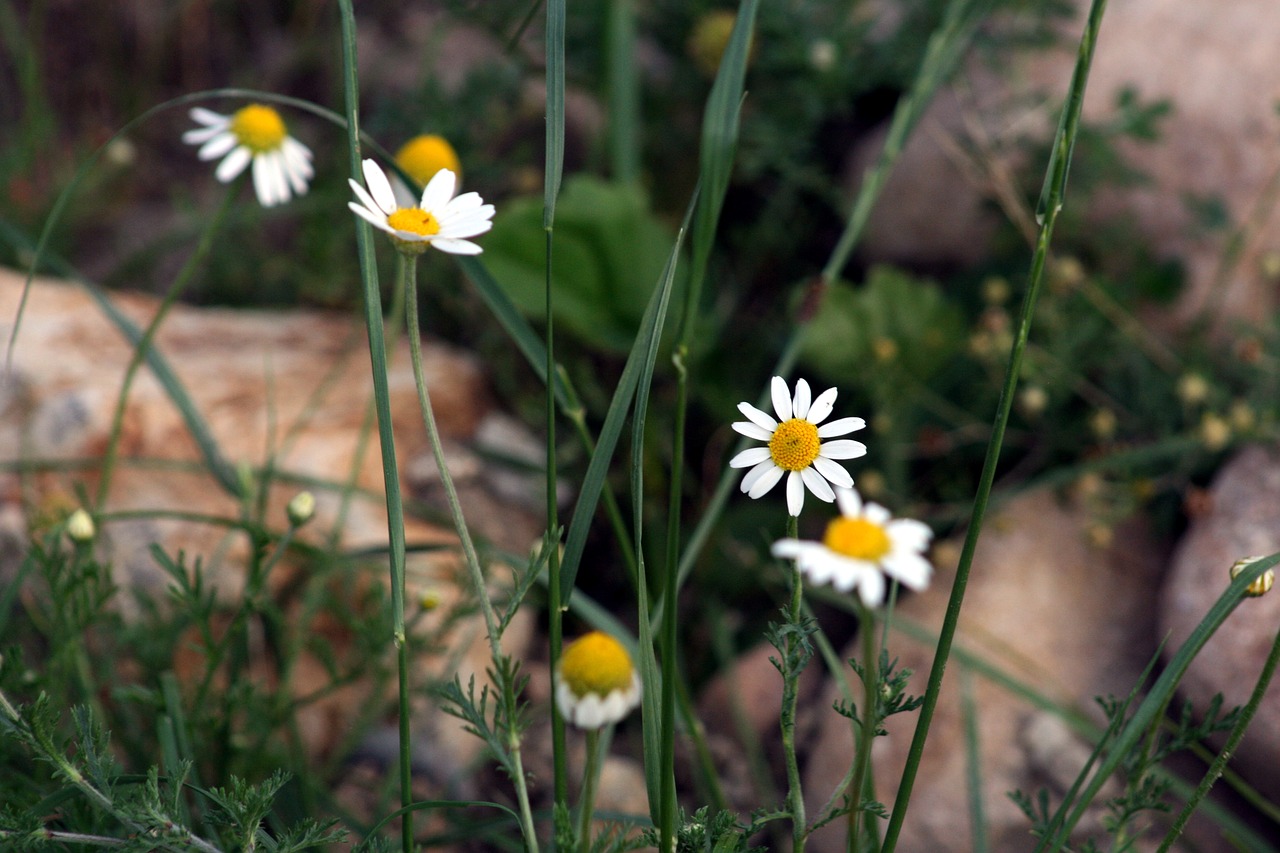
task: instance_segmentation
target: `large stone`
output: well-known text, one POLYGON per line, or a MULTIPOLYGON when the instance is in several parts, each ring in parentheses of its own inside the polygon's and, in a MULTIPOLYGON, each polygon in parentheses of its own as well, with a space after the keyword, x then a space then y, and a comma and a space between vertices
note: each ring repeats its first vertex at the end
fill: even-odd
MULTIPOLYGON (((1280 26, 1280 6, 1269 0, 1236 0, 1216 4, 1172 3, 1161 0, 1132 0, 1110 4, 1103 19, 1083 111, 1087 121, 1102 122, 1117 118, 1117 97, 1130 88, 1145 102, 1169 99, 1174 111, 1159 124, 1163 135, 1155 142, 1121 147, 1152 180, 1147 184, 1123 188, 1098 201, 1107 211, 1127 211, 1159 255, 1185 261, 1190 287, 1177 312, 1184 320, 1204 309, 1248 320, 1266 316, 1277 306, 1272 277, 1262 260, 1280 247, 1280 216, 1269 183, 1276 173, 1280 131, 1274 108, 1280 90, 1280 65, 1274 61, 1274 34, 1280 26), (1249 223, 1250 231, 1237 262, 1221 269, 1230 230, 1206 231, 1186 203, 1187 198, 1220 199, 1233 223, 1249 223)), ((975 66, 962 74, 964 85, 941 94, 924 116, 870 221, 862 249, 869 259, 938 264, 969 263, 984 256, 992 220, 977 215, 984 201, 1018 212, 1025 227, 1030 210, 1007 180, 1027 134, 1047 138, 1056 125, 1056 111, 1066 94, 1082 24, 1079 18, 1064 31, 1063 49, 1023 54, 997 77, 975 66)), ((855 156, 856 176, 878 149, 878 139, 855 156)))
MULTIPOLYGON (((1236 560, 1249 556, 1273 554, 1280 549, 1280 455, 1275 448, 1254 446, 1244 449, 1217 474, 1206 511, 1195 519, 1178 546, 1160 604, 1161 628, 1168 632, 1167 654, 1174 654, 1230 584, 1229 569, 1236 560)), ((1199 709, 1205 708, 1215 694, 1222 694, 1227 708, 1247 702, 1280 627, 1280 595, 1274 591, 1257 599, 1246 598, 1205 645, 1186 673, 1180 690, 1199 709)), ((1231 764, 1273 801, 1280 797, 1280 682, 1272 681, 1231 764)))
MULTIPOLYGON (((1054 702, 1100 719, 1094 696, 1127 694, 1156 648, 1154 610, 1148 606, 1161 563, 1160 550, 1138 527, 1122 529, 1106 549, 1090 544, 1088 516, 1042 491, 1017 497, 989 516, 975 558, 955 646, 933 722, 898 849, 908 853, 970 850, 972 842, 967 801, 965 733, 962 687, 968 681, 976 717, 988 838, 994 852, 1029 849, 1029 821, 1006 795, 1017 788, 1032 794, 1044 786, 1059 800, 1087 759, 1091 746, 1058 717, 1026 701, 964 662, 967 654, 1028 685, 1054 702)), ((849 721, 829 711, 808 754, 804 783, 812 818, 851 765, 853 749, 849 721)), ((878 798, 891 807, 918 717, 911 713, 892 716, 872 752, 878 798)), ((955 570, 943 567, 929 589, 902 601, 894 617, 937 636, 946 607, 955 570)), ((934 649, 901 630, 890 632, 889 656, 913 672, 907 692, 923 696, 934 649)), ((816 832, 810 849, 817 853, 844 850, 844 825, 839 822, 816 832)), ((827 708, 842 695, 833 682, 818 706, 827 708)), ((860 682, 848 671, 849 686, 861 706, 860 682)), ((861 656, 857 640, 844 651, 845 658, 861 656)))
MULTIPOLYGON (((187 391, 224 457, 256 483, 268 465, 273 470, 264 523, 277 532, 285 527, 285 504, 304 487, 317 494, 316 516, 297 536, 308 545, 342 551, 376 549, 368 562, 383 566, 344 580, 358 597, 360 585, 385 583, 388 531, 378 434, 368 431, 372 381, 362 320, 353 316, 304 311, 244 311, 175 306, 160 326, 154 342, 187 391), (342 497, 347 482, 354 488, 347 504, 342 497)), ((0 379, 0 466, 39 466, 24 474, 0 474, 0 516, 7 518, 31 506, 41 515, 58 517, 96 492, 122 380, 133 349, 82 287, 38 279, 27 302, 10 372, 0 379)), ((227 603, 242 593, 249 545, 245 534, 227 526, 190 520, 188 514, 235 520, 246 510, 208 472, 182 416, 146 366, 139 370, 123 414, 119 457, 99 520, 98 553, 113 564, 114 581, 126 590, 146 592, 162 602, 169 579, 149 552, 153 542, 172 555, 185 551, 188 567, 199 555, 207 581, 227 603)), ((521 481, 511 472, 497 472, 477 444, 515 440, 505 420, 490 404, 481 368, 473 357, 436 342, 424 343, 424 368, 437 420, 448 444, 473 533, 507 551, 525 554, 541 535, 541 523, 527 501, 512 499, 521 481), (502 490, 486 489, 492 471, 502 490)), ((409 518, 406 533, 410 545, 445 545, 444 549, 411 551, 408 561, 408 614, 422 630, 435 630, 446 613, 471 597, 449 525, 409 518), (439 610, 421 614, 422 593, 433 595, 439 610)), ((430 456, 417 400, 408 349, 402 335, 391 351, 389 383, 400 471, 425 470, 417 461, 430 456)), ((338 743, 372 697, 348 687, 309 707, 299 726, 312 751, 323 754, 338 743)), ((456 664, 464 681, 473 673, 483 683, 490 649, 475 616, 454 623, 444 642, 465 652, 456 664)), ((0 334, 7 342, 23 288, 23 276, 0 269, 0 334)), ((318 659, 303 659, 294 667, 294 693, 307 696, 327 686, 328 672, 318 659)), ((306 564, 284 560, 268 579, 274 596, 296 595, 306 564)), ((155 298, 113 293, 110 298, 136 325, 145 326, 157 309, 155 298)), ((350 629, 319 613, 311 629, 330 640, 339 658, 353 638, 350 629)), ((438 738, 455 769, 475 755, 478 739, 454 736, 438 738)), ((454 661, 434 653, 416 659, 416 683, 447 675, 454 661)), ((522 656, 532 631, 532 621, 521 616, 506 634, 507 651, 522 656)), ((175 649, 175 669, 198 671, 203 661, 187 649, 175 649)), ((426 484, 421 497, 447 520, 439 490, 426 484)), ((127 594, 116 597, 123 607, 133 599, 127 594)))

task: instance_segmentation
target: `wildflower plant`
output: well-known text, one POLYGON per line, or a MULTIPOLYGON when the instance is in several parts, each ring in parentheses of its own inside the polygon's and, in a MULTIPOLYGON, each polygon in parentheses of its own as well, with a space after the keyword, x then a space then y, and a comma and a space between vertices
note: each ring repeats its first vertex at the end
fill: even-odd
MULTIPOLYGON (((802 853, 816 829, 844 820, 847 849, 892 852, 898 842, 949 659, 981 525, 1014 400, 1027 418, 1049 420, 1063 397, 1027 345, 1079 124, 1085 83, 1104 3, 1094 0, 1040 200, 1022 315, 1007 311, 1012 285, 986 286, 985 335, 975 357, 1004 379, 946 617, 925 691, 916 697, 888 647, 898 589, 927 590, 933 530, 956 523, 936 510, 901 519, 859 493, 846 463, 873 454, 877 475, 863 478, 863 493, 890 502, 911 493, 911 468, 898 447, 873 448, 847 437, 871 424, 888 437, 912 414, 894 395, 958 361, 960 313, 940 287, 882 269, 859 291, 840 280, 877 197, 929 100, 981 28, 983 4, 948 2, 894 111, 882 154, 866 175, 823 270, 793 272, 807 283, 772 370, 765 404, 740 403, 732 431, 756 445, 698 459, 720 476, 713 489, 690 483, 701 405, 723 414, 762 355, 736 362, 718 352, 733 327, 720 232, 731 181, 742 175, 736 152, 751 68, 808 67, 822 93, 805 103, 848 100, 857 27, 826 32, 809 19, 784 35, 777 15, 748 0, 694 36, 693 60, 712 82, 699 127, 680 157, 696 164, 679 230, 662 237, 680 174, 647 196, 634 8, 611 5, 605 48, 609 178, 575 199, 574 217, 556 217, 565 170, 567 45, 576 37, 563 0, 545 3, 546 113, 541 216, 517 216, 503 240, 527 250, 530 225, 544 290, 533 328, 487 262, 486 238, 506 212, 502 191, 531 184, 527 168, 488 185, 498 166, 467 170, 478 190, 458 194, 462 163, 445 138, 420 135, 391 156, 362 131, 354 3, 341 0, 343 110, 304 105, 345 134, 348 174, 316 175, 310 149, 291 136, 270 94, 254 93, 230 116, 198 107, 183 138, 226 184, 251 167, 258 202, 271 208, 304 194, 355 238, 370 369, 370 426, 379 441, 388 524, 386 549, 343 553, 337 526, 320 545, 333 490, 346 510, 357 484, 297 483, 275 467, 230 463, 153 341, 169 307, 212 255, 235 203, 230 189, 152 320, 138 329, 103 295, 100 302, 135 349, 120 392, 96 492, 33 533, 12 585, 0 588, 0 748, 0 846, 31 849, 54 844, 126 849, 299 850, 327 848, 356 833, 360 850, 434 848, 464 830, 477 845, 566 850, 754 850, 759 840, 802 853), (504 350, 524 357, 545 407, 545 534, 528 558, 511 556, 472 536, 432 407, 419 326, 438 323, 418 294, 440 287, 435 263, 420 282, 418 260, 431 247, 457 266, 501 333, 504 350), (164 603, 136 595, 145 620, 132 624, 113 608, 119 592, 98 553, 127 514, 107 505, 108 488, 121 457, 125 401, 137 370, 150 369, 184 417, 205 466, 236 507, 231 515, 199 518, 245 543, 244 590, 230 605, 215 594, 211 557, 150 549, 168 584, 164 603), (782 685, 778 721, 786 788, 766 786, 745 820, 730 800, 689 695, 701 568, 716 562, 769 591, 785 570, 790 594, 767 632, 782 685), (407 336, 421 420, 449 509, 454 553, 489 658, 485 673, 420 684, 414 658, 445 636, 431 627, 454 619, 436 588, 408 595, 406 515, 387 366, 392 343, 407 336), (344 775, 360 731, 328 757, 303 754, 299 712, 319 696, 355 684, 370 684, 359 722, 394 716, 397 744, 371 815, 331 818, 329 782, 344 775), (458 720, 507 778, 470 799, 423 798, 414 763, 414 706, 430 701, 458 720), (820 663, 844 692, 832 710, 852 722, 853 761, 834 790, 804 792, 799 737, 803 671, 820 663), (666 262, 624 323, 603 327, 593 312, 557 313, 557 272, 605 257, 597 281, 619 281, 653 259, 640 246, 661 246, 666 262), (750 548, 719 547, 734 485, 755 500, 785 480, 786 508, 751 531, 774 559, 751 563, 750 548), (910 753, 891 807, 875 801, 871 751, 889 716, 918 712, 910 753), (608 752, 626 749, 643 761, 647 814, 606 815, 595 803, 608 752), (630 605, 618 616, 594 598, 583 555, 609 538, 630 605), (814 599, 856 615, 861 648, 842 662, 814 599), (545 608, 545 651, 516 650, 508 632, 519 610, 545 608), (578 338, 601 351, 571 354, 591 369, 574 373, 558 360, 556 322, 576 315, 578 338), (387 234, 395 251, 390 311, 385 310, 373 230, 387 234), (301 697, 288 689, 307 654, 320 661, 328 684, 301 697), (796 374, 796 357, 819 372, 844 374, 818 395, 796 374), (602 198, 626 198, 643 216, 614 220, 591 209, 602 198), (550 770, 529 763, 525 740, 549 728, 550 770), (830 332, 851 319, 871 325, 855 352, 830 332), (565 526, 559 466, 581 464, 565 526), (313 628, 336 621, 355 649, 346 655, 313 628), (831 519, 803 513, 806 492, 837 510, 831 519), (837 396, 856 401, 868 418, 836 415, 837 396), (630 465, 613 460, 629 419, 630 465), (643 223, 618 229, 579 227, 593 219, 643 223), (850 667, 864 688, 855 699, 843 674, 850 667), (178 666, 175 649, 199 659, 194 669, 178 666), (617 244, 589 253, 572 248, 600 240, 617 244), (1016 393, 1025 371, 1040 394, 1016 393), (283 567, 301 557, 306 568, 286 578, 283 567), (582 625, 582 636, 564 644, 564 628, 582 625), (495 582, 497 565, 511 569, 510 584, 495 582), (823 314, 826 297, 849 316, 823 314), (286 485, 288 505, 267 508, 286 485), (545 657, 546 679, 529 675, 545 657), (770 38, 756 39, 761 14, 770 38)), ((1225 593, 1162 672, 1125 699, 1103 703, 1109 723, 1078 781, 1055 808, 1049 795, 1018 795, 1042 850, 1062 850, 1108 778, 1124 779, 1107 825, 1123 850, 1170 795, 1161 762, 1222 730, 1229 741, 1163 842, 1168 849, 1235 749, 1280 659, 1280 637, 1246 707, 1169 720, 1166 710, 1188 664, 1241 600, 1269 590, 1280 554, 1237 562, 1225 593)), ((1232 401, 1194 370, 1168 389, 1187 417, 1226 425, 1199 441, 1217 451, 1255 419, 1224 415, 1232 401)), ((1118 405, 1098 438, 1109 450, 1124 438, 1126 410, 1118 405)), ((769 123, 753 125, 751 175, 761 175, 769 123)), ((804 119, 813 128, 833 117, 820 109, 804 119)), ((778 228, 767 210, 755 232, 778 228)))

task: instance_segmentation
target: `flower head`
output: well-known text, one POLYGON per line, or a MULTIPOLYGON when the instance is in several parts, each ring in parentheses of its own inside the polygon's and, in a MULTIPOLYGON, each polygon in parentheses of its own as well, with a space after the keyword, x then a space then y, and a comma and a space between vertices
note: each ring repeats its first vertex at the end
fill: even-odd
POLYGON ((931 578, 932 568, 923 555, 933 534, 927 525, 913 519, 893 519, 885 508, 874 503, 865 503, 854 489, 838 489, 835 495, 842 516, 830 522, 821 542, 784 539, 777 541, 772 548, 773 556, 794 559, 798 569, 816 584, 829 583, 841 593, 856 589, 866 606, 878 606, 884 601, 885 575, 913 589, 923 589, 931 578))
POLYGON ((641 681, 625 648, 614 638, 600 631, 595 631, 585 635, 567 646, 560 657, 556 675, 556 702, 565 719, 583 729, 596 729, 623 719, 641 700, 641 681))
MULTIPOLYGON (((1250 597, 1260 597, 1271 590, 1275 582, 1275 572, 1274 568, 1267 568, 1246 587, 1245 594, 1250 597)), ((1242 573, 1254 563, 1265 558, 1262 556, 1249 556, 1236 561, 1230 568, 1230 577, 1233 581, 1242 573)))
POLYGON ((84 544, 92 541, 96 534, 96 527, 92 517, 82 508, 78 508, 67 518, 66 529, 67 536, 74 542, 78 544, 84 544))
POLYGON ((202 161, 224 157, 214 172, 218 180, 225 183, 235 178, 252 162, 255 192, 263 207, 270 207, 306 193, 309 179, 313 176, 312 155, 307 147, 288 135, 283 119, 274 108, 258 104, 249 104, 228 117, 200 107, 191 110, 190 117, 203 126, 187 131, 182 137, 184 142, 201 145, 197 155, 202 161))
POLYGON ((404 144, 395 154, 395 163, 420 185, 425 186, 438 171, 445 169, 461 175, 460 161, 454 149, 444 137, 432 134, 425 134, 414 137, 404 144))
POLYGON ((367 190, 353 180, 348 180, 360 203, 348 202, 351 210, 374 226, 390 234, 400 251, 411 254, 422 253, 429 246, 454 254, 480 254, 482 248, 466 239, 486 232, 492 227, 493 205, 484 203, 477 193, 471 192, 455 197, 456 174, 449 169, 440 169, 428 183, 417 206, 400 206, 385 174, 373 160, 365 159, 363 169, 367 190))
POLYGON ((825 440, 865 428, 863 418, 843 418, 822 424, 832 411, 838 390, 832 387, 813 400, 809 386, 804 379, 798 379, 793 397, 784 379, 774 376, 771 387, 773 404, 778 420, 744 401, 737 408, 750 420, 733 424, 734 430, 747 437, 766 442, 766 446, 747 449, 736 455, 729 463, 733 468, 750 467, 741 484, 741 490, 754 499, 764 495, 786 474, 788 511, 798 517, 803 505, 805 487, 821 500, 831 503, 835 497, 831 487, 852 488, 853 481, 847 470, 832 460, 858 458, 866 454, 865 444, 847 439, 832 441, 825 440))

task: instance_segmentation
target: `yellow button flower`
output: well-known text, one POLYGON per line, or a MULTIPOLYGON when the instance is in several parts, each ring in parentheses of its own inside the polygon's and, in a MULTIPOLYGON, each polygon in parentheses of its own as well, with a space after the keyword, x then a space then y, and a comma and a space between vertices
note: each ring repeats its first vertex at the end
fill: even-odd
POLYGON ((596 729, 623 719, 641 700, 641 682, 628 653, 618 641, 604 632, 595 631, 587 634, 565 647, 557 666, 556 703, 565 719, 581 728, 596 729))

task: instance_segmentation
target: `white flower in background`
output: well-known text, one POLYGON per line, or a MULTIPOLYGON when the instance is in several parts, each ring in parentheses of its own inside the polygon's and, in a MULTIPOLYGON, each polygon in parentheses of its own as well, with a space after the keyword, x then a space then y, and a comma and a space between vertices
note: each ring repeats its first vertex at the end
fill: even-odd
POLYGON ((927 587, 933 568, 923 555, 932 537, 932 532, 926 524, 912 519, 893 519, 886 508, 874 503, 865 503, 854 489, 838 489, 835 496, 842 516, 830 522, 821 543, 787 538, 777 541, 771 550, 775 557, 794 559, 799 570, 814 584, 830 583, 839 592, 857 591, 866 606, 879 606, 884 600, 886 575, 912 589, 919 590, 927 587))
POLYGON ((197 156, 202 160, 222 159, 214 172, 218 180, 225 183, 234 179, 252 162, 254 188, 260 203, 267 208, 307 193, 309 179, 314 175, 311 150, 288 134, 283 120, 275 108, 251 103, 228 117, 200 107, 191 110, 190 117, 203 126, 183 133, 183 142, 201 145, 197 156))
POLYGON ((642 689, 640 679, 625 648, 614 638, 600 631, 592 631, 565 647, 558 663, 556 675, 556 701, 561 714, 566 720, 583 729, 596 729, 619 721, 640 703, 642 689))
POLYGON ((865 420, 851 416, 822 424, 833 409, 838 390, 832 387, 813 400, 807 381, 798 379, 793 397, 784 378, 775 376, 771 383, 772 401, 778 420, 748 403, 740 403, 738 408, 750 421, 733 423, 734 430, 747 437, 766 442, 766 446, 747 449, 736 455, 729 463, 732 468, 750 467, 741 484, 741 490, 754 499, 763 496, 787 473, 787 508, 792 516, 798 516, 802 510, 805 487, 821 500, 831 503, 835 498, 832 487, 851 488, 854 482, 847 471, 833 460, 858 458, 866 454, 866 445, 852 440, 825 440, 864 428, 865 420))
POLYGON ((481 253, 481 247, 465 238, 475 237, 491 229, 494 205, 484 204, 477 193, 471 192, 455 197, 456 175, 452 170, 440 169, 428 182, 416 207, 401 206, 385 174, 373 160, 365 159, 363 169, 367 190, 353 180, 348 180, 360 203, 348 202, 351 210, 374 226, 390 234, 400 251, 413 254, 421 253, 431 246, 449 253, 472 255, 481 253))

